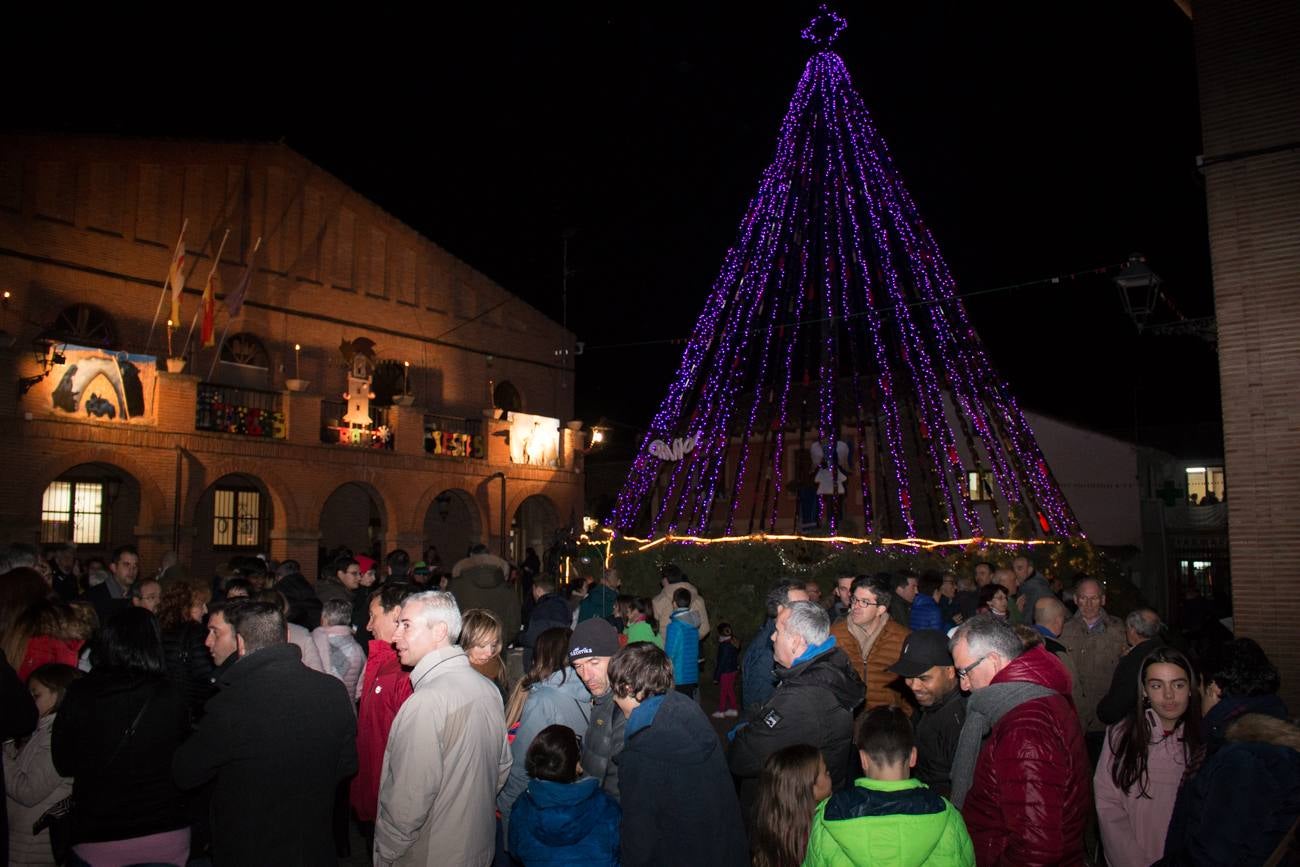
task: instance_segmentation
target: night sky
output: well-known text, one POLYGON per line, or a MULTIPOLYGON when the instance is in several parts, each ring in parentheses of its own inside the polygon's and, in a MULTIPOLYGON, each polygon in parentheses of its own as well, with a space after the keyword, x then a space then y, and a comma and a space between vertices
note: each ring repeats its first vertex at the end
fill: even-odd
MULTIPOLYGON (((774 145, 779 124, 810 49, 798 36, 816 3, 779 4, 536 4, 446 13, 328 12, 290 28, 237 21, 187 24, 173 63, 156 38, 61 33, 57 63, 68 76, 57 87, 32 70, 49 61, 48 45, 6 58, 10 82, 23 81, 1 121, 6 128, 284 142, 555 319, 561 316, 562 237, 569 236, 568 323, 588 349, 578 361, 578 416, 644 427, 667 386, 690 330, 774 145)), ((850 26, 836 45, 959 282, 976 328, 1025 407, 1132 439, 1206 457, 1220 449, 1217 359, 1210 345, 1189 337, 1137 336, 1106 274, 994 292, 998 287, 1121 263, 1133 250, 1145 253, 1178 307, 1190 318, 1213 314, 1203 182, 1194 165, 1201 144, 1191 24, 1170 0, 1075 4, 918 2, 837 4, 850 26)))

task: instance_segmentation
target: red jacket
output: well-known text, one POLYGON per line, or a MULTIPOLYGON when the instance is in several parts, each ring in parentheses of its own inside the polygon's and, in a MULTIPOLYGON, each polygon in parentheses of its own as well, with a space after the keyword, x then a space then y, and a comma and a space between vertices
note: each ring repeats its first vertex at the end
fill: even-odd
POLYGON ((392 723, 402 705, 413 691, 408 672, 403 669, 391 644, 378 640, 370 640, 369 653, 363 675, 357 729, 358 772, 351 782, 349 801, 361 821, 375 821, 383 760, 392 723))
POLYGON ((1043 647, 1036 647, 1017 658, 993 678, 992 683, 1032 682, 1052 689, 1058 694, 1032 700, 1009 711, 994 726, 980 749, 972 785, 961 809, 974 846, 978 867, 997 865, 1084 865, 1084 828, 1092 807, 1091 767, 1079 719, 1072 704, 1070 675, 1061 662, 1043 647))

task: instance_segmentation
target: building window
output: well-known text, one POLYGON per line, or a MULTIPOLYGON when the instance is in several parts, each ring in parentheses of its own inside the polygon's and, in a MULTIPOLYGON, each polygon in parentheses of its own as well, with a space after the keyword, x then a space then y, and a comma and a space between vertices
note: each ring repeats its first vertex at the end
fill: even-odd
POLYGON ((43 493, 41 543, 70 542, 97 546, 102 540, 104 488, 103 482, 71 481, 54 481, 43 493))
POLYGON ((252 334, 240 333, 227 338, 223 343, 220 354, 220 359, 223 363, 256 368, 263 370, 269 370, 271 365, 269 354, 259 339, 252 334))
POLYGON ((214 547, 259 548, 262 540, 262 495, 258 490, 249 488, 217 488, 214 493, 214 513, 212 543, 214 547))
POLYGON ((113 320, 105 312, 94 306, 87 304, 76 304, 61 311, 49 328, 42 335, 54 342, 95 347, 113 348, 117 345, 113 320))
POLYGON ((507 380, 497 383, 493 391, 493 398, 495 407, 508 412, 519 412, 523 409, 521 395, 515 386, 507 380))
POLYGON ((993 501, 993 472, 987 471, 968 471, 968 497, 973 502, 993 501))
POLYGON ((1223 467, 1190 467, 1186 469, 1187 479, 1188 501, 1193 505, 1210 505, 1223 502, 1226 498, 1226 491, 1223 467))

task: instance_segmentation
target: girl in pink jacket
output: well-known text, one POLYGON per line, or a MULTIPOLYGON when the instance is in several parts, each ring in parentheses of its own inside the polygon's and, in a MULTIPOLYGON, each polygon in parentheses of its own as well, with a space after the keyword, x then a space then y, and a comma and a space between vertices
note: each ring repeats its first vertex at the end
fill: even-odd
POLYGON ((1179 788, 1189 768, 1195 769, 1203 755, 1200 733, 1200 697, 1193 668, 1184 654, 1170 648, 1156 648, 1144 659, 1134 694, 1134 705, 1125 719, 1108 728, 1093 782, 1101 836, 1109 867, 1146 867, 1162 857, 1166 834, 1179 788))

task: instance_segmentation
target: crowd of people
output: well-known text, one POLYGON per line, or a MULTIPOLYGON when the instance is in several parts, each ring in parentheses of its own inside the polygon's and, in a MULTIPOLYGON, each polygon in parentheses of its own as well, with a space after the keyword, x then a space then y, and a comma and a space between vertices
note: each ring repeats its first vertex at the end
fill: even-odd
POLYGON ((1112 616, 1103 581, 1079 575, 1069 588, 1038 573, 1029 557, 976 565, 969 575, 907 572, 840 576, 825 601, 816 582, 784 579, 767 593, 764 623, 746 644, 728 623, 710 623, 708 602, 677 566, 665 564, 655 597, 625 595, 617 569, 564 589, 532 557, 516 567, 477 545, 445 572, 394 550, 381 562, 341 550, 310 578, 295 563, 243 557, 199 581, 174 562, 144 574, 135 548, 119 548, 104 562, 80 562, 66 545, 44 552, 16 544, 0 553, 0 683, 7 839, 0 851, 10 864, 133 865, 324 865, 347 855, 353 825, 374 865, 904 865, 1263 864, 1286 839, 1300 814, 1300 736, 1279 696, 1279 673, 1255 641, 1202 629, 1188 641, 1147 608, 1112 616), (506 659, 517 646, 523 670, 506 659))

